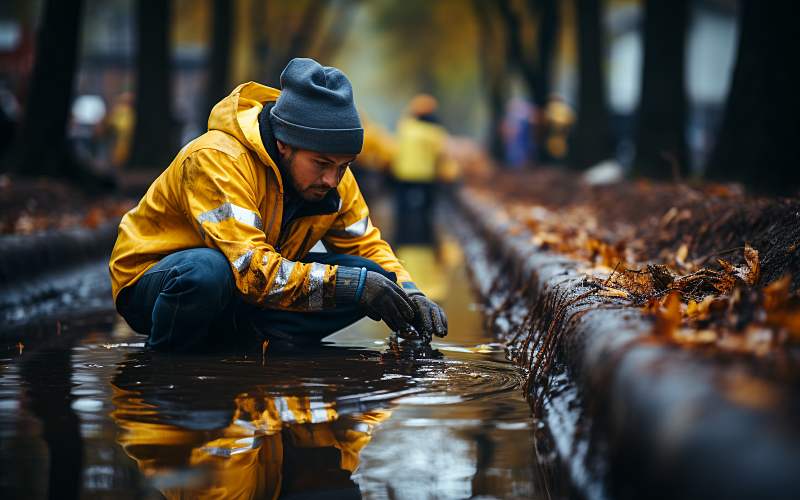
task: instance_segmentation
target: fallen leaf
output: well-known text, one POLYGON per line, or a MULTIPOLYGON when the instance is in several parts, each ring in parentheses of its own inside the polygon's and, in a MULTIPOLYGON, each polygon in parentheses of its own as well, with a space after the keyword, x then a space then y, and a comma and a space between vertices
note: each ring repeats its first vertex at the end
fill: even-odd
POLYGON ((718 337, 715 331, 707 329, 679 328, 681 329, 676 329, 672 337, 675 340, 682 343, 693 344, 710 344, 716 342, 718 337))
POLYGON ((693 300, 689 300, 687 307, 687 316, 694 320, 703 320, 708 319, 711 305, 715 301, 716 297, 712 295, 705 296, 700 303, 693 300))
POLYGON ((759 252, 753 248, 747 243, 744 250, 744 256, 747 266, 746 283, 751 286, 756 284, 760 276, 760 271, 759 252))
POLYGON ((791 275, 784 275, 784 276, 766 286, 763 290, 764 294, 764 307, 768 312, 784 306, 789 300, 789 294, 791 282, 791 275))
POLYGON ((608 297, 612 297, 627 298, 631 295, 629 293, 623 290, 612 288, 604 288, 598 292, 598 295, 608 297))
POLYGON ((680 296, 678 292, 671 292, 660 301, 657 302, 658 306, 654 312, 656 319, 654 329, 654 334, 661 337, 672 338, 681 322, 680 296))
POLYGON ((689 249, 687 244, 683 243, 679 248, 675 255, 675 260, 678 265, 682 267, 686 265, 686 260, 688 256, 688 251, 689 249))

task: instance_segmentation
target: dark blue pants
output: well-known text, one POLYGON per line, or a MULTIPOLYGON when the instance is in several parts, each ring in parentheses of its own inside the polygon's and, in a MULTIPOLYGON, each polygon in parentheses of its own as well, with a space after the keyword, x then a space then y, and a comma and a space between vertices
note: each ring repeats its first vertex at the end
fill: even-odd
MULTIPOLYGON (((357 305, 342 306, 318 312, 300 312, 260 308, 243 301, 237 290, 230 265, 221 252, 206 248, 180 251, 169 255, 147 271, 135 284, 122 292, 117 301, 118 311, 135 331, 148 335, 147 346, 156 350, 175 351, 190 351, 255 344, 261 336, 296 344, 318 341, 364 317, 367 313, 357 305)), ((303 261, 366 268, 384 275, 396 281, 396 274, 387 272, 374 262, 358 256, 327 253, 309 253, 303 261)))

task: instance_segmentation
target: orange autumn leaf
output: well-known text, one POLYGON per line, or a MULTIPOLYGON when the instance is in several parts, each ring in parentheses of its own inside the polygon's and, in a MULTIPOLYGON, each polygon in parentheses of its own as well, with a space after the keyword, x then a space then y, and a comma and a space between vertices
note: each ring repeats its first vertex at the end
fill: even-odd
POLYGON ((688 302, 686 314, 690 319, 697 320, 703 320, 708 318, 712 304, 716 299, 716 297, 712 295, 704 297, 702 301, 698 302, 691 300, 688 302))
POLYGON ((793 342, 800 342, 800 300, 792 297, 790 293, 791 277, 787 275, 770 284, 764 288, 764 308, 767 314, 766 322, 774 328, 786 331, 793 342))
POLYGON ((790 295, 791 275, 784 275, 784 276, 763 288, 764 296, 764 307, 768 312, 784 306, 788 303, 790 295))
POLYGON ((662 299, 656 302, 657 307, 654 308, 655 321, 654 330, 655 335, 668 338, 674 337, 681 322, 682 317, 680 303, 680 297, 678 292, 671 292, 662 299))

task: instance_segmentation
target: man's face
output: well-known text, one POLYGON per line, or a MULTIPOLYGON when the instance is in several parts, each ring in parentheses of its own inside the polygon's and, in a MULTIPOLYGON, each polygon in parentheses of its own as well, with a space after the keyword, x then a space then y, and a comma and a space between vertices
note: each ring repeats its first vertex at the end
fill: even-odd
POLYGON ((289 173, 293 187, 302 198, 307 201, 320 201, 332 189, 337 187, 350 163, 355 159, 355 155, 322 153, 294 148, 277 140, 279 150, 284 167, 289 173))

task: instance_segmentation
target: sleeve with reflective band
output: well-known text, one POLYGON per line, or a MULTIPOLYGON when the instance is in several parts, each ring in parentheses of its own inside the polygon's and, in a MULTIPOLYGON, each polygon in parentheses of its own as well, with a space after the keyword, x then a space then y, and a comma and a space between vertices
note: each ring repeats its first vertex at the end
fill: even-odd
POLYGON ((369 215, 369 209, 349 168, 341 182, 339 192, 342 199, 342 206, 338 216, 331 228, 324 237, 324 243, 332 252, 356 255, 372 260, 388 271, 396 273, 399 283, 412 281, 410 275, 398 260, 388 243, 381 238, 380 230, 372 224, 369 215))
POLYGON ((336 267, 314 263, 306 264, 285 259, 267 242, 254 188, 256 180, 245 159, 236 159, 222 152, 204 148, 192 154, 183 163, 181 192, 185 213, 190 218, 208 247, 221 251, 229 261, 239 291, 248 302, 267 307, 301 311, 318 310, 333 307, 336 267))

